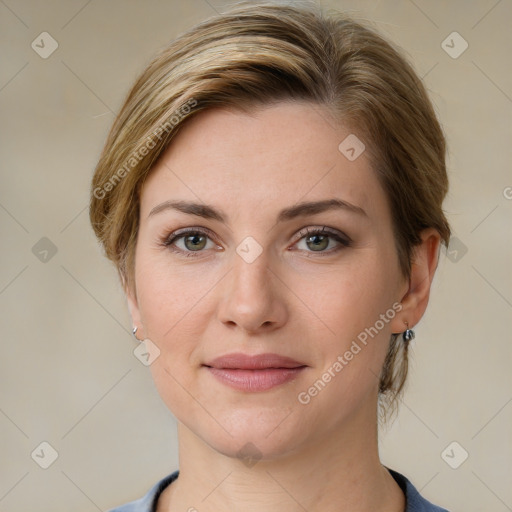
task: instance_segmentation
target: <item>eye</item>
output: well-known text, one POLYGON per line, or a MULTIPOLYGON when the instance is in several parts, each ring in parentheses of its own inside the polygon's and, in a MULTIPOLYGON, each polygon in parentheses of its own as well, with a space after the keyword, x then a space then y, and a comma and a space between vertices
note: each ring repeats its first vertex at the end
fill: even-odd
MULTIPOLYGON (((188 257, 194 257, 206 249, 211 249, 219 246, 212 241, 214 237, 213 233, 205 228, 186 228, 173 232, 161 241, 162 245, 179 254, 188 257)), ((324 254, 331 254, 351 245, 351 238, 338 232, 325 227, 321 228, 313 228, 309 227, 302 230, 298 233, 298 241, 293 245, 297 245, 304 239, 306 249, 300 248, 298 249, 310 252, 324 254), (331 246, 334 240, 339 246, 329 250, 325 250, 331 246)))
POLYGON ((299 233, 300 238, 298 243, 304 241, 306 249, 300 249, 309 252, 314 252, 324 254, 331 254, 351 245, 351 241, 349 237, 338 232, 325 227, 321 228, 313 228, 309 227, 302 230, 299 233), (331 250, 325 250, 330 246, 333 241, 337 242, 338 247, 331 248, 331 250))
POLYGON ((196 255, 194 253, 202 252, 205 249, 210 249, 216 246, 211 239, 213 235, 210 231, 203 228, 188 228, 173 232, 162 241, 162 245, 175 252, 182 254, 187 257, 196 255), (210 245, 208 247, 208 241, 210 241, 210 245))

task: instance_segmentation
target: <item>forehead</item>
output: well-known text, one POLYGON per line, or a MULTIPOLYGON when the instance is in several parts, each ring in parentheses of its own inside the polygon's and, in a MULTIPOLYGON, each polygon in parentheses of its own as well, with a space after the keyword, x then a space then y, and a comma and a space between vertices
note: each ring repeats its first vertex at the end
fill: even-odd
POLYGON ((335 121, 326 107, 315 103, 293 101, 256 108, 249 113, 230 109, 213 109, 202 112, 183 126, 156 164, 142 190, 141 215, 146 217, 156 204, 171 199, 182 199, 216 205, 230 216, 230 210, 238 217, 245 215, 254 216, 254 212, 273 212, 295 203, 337 197, 365 209, 369 215, 381 216, 386 208, 386 198, 364 152, 352 161, 338 147, 350 136, 349 141, 356 140, 350 130, 335 121))

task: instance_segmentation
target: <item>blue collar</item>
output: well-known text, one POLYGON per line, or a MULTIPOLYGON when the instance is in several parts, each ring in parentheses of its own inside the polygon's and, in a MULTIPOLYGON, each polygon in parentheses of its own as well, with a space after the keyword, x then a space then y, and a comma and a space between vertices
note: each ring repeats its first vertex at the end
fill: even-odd
MULTIPOLYGON (((178 478, 179 470, 165 477, 154 485, 145 496, 138 500, 126 504, 111 510, 108 512, 156 512, 156 506, 159 498, 165 488, 178 478)), ((406 500, 406 508, 405 512, 449 512, 445 509, 434 505, 421 496, 420 494, 410 481, 403 475, 391 469, 386 467, 404 493, 406 500)))

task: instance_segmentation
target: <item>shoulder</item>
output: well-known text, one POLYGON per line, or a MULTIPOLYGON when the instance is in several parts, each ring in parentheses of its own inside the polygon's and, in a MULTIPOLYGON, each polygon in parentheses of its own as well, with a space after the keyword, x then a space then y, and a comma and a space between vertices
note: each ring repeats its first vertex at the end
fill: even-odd
POLYGON ((141 498, 135 501, 130 502, 110 510, 107 512, 155 512, 158 499, 164 489, 174 481, 180 475, 178 470, 173 473, 165 477, 159 481, 141 498))
POLYGON ((430 502, 423 497, 409 480, 403 475, 389 468, 387 468, 406 496, 406 512, 450 512, 445 509, 435 505, 430 502))

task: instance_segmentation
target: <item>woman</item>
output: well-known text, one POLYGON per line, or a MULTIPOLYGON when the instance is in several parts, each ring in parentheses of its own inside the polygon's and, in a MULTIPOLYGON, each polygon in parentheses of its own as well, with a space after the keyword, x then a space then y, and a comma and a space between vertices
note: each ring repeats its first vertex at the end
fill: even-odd
POLYGON ((325 15, 317 8, 245 4, 193 28, 159 53, 134 84, 108 137, 93 178, 90 213, 93 229, 117 268, 124 286, 136 336, 162 399, 178 420, 180 462, 178 471, 161 480, 140 500, 114 510, 120 511, 361 511, 443 511, 423 498, 406 477, 380 464, 377 437, 379 413, 393 412, 406 378, 408 345, 427 305, 441 243, 448 244, 450 229, 441 207, 448 187, 445 165, 445 139, 423 85, 399 52, 373 31, 340 14, 325 15))

